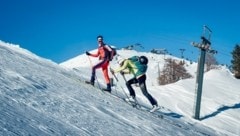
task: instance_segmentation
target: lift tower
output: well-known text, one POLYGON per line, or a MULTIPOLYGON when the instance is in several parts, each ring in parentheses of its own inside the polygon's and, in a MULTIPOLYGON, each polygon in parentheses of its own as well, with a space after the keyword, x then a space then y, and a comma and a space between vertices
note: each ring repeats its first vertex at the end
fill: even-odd
POLYGON ((198 61, 198 66, 197 73, 196 84, 195 93, 196 91, 195 105, 194 118, 198 120, 199 120, 200 114, 201 101, 202 91, 203 80, 204 70, 205 59, 206 51, 209 51, 210 49, 211 42, 210 41, 212 31, 206 26, 203 26, 203 35, 201 37, 201 43, 198 43, 192 42, 192 45, 200 49, 201 52, 200 57, 198 61))

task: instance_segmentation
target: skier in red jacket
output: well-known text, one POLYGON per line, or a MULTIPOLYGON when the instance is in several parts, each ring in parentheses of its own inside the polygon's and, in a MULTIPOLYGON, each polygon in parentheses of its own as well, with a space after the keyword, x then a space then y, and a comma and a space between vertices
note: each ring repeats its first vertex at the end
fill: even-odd
POLYGON ((113 52, 112 51, 112 49, 103 42, 103 35, 102 37, 101 35, 97 37, 98 45, 98 49, 97 53, 93 54, 95 53, 90 53, 87 51, 86 50, 86 55, 94 57, 99 57, 100 62, 99 62, 93 66, 92 67, 92 73, 90 81, 86 81, 86 83, 91 83, 89 84, 94 85, 95 78, 96 76, 96 69, 101 68, 102 68, 102 72, 103 72, 106 84, 107 84, 107 88, 105 88, 102 90, 109 92, 111 92, 110 78, 109 77, 108 70, 109 62, 113 57, 112 53, 110 56, 112 57, 109 57, 109 53, 113 52))

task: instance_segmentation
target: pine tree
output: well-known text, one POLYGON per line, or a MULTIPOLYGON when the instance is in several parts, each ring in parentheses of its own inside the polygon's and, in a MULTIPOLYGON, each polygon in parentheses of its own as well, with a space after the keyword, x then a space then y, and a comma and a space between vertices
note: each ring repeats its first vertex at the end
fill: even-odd
POLYGON ((236 44, 236 45, 232 53, 233 60, 231 61, 232 63, 232 68, 234 72, 236 78, 239 79, 240 79, 240 45, 236 44))

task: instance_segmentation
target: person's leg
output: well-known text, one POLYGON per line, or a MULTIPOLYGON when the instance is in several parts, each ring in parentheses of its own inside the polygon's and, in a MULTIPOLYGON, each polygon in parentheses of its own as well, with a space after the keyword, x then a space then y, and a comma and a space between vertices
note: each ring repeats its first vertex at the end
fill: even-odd
POLYGON ((110 84, 110 80, 108 72, 108 67, 109 63, 107 62, 102 65, 102 69, 105 80, 106 83, 109 84, 110 84))
POLYGON ((146 82, 146 75, 144 75, 139 78, 138 79, 139 85, 141 89, 141 90, 144 95, 149 101, 152 105, 157 105, 157 101, 153 98, 151 94, 149 94, 147 90, 145 80, 146 82))
POLYGON ((107 61, 104 65, 103 63, 102 69, 103 73, 107 86, 106 91, 112 92, 111 91, 111 87, 110 80, 108 72, 108 67, 109 63, 107 61))
POLYGON ((104 61, 105 60, 101 61, 92 67, 92 73, 90 81, 93 86, 94 84, 94 83, 96 75, 96 69, 101 68, 104 63, 106 62, 104 61))
POLYGON ((126 85, 129 91, 131 97, 132 95, 135 99, 136 94, 135 96, 135 92, 131 85, 137 83, 138 82, 136 78, 133 78, 131 79, 126 82, 126 85))

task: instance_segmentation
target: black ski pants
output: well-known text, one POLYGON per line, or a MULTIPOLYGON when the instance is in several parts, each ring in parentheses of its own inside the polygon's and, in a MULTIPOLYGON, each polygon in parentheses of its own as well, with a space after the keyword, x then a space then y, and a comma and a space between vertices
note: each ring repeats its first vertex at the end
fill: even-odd
POLYGON ((131 85, 134 84, 139 83, 140 88, 145 97, 147 98, 152 105, 157 105, 157 101, 151 96, 152 95, 148 93, 146 86, 146 76, 145 74, 140 77, 138 78, 135 77, 131 79, 126 82, 126 85, 129 91, 130 95, 131 96, 135 97, 135 95, 136 97, 135 92, 131 85))

